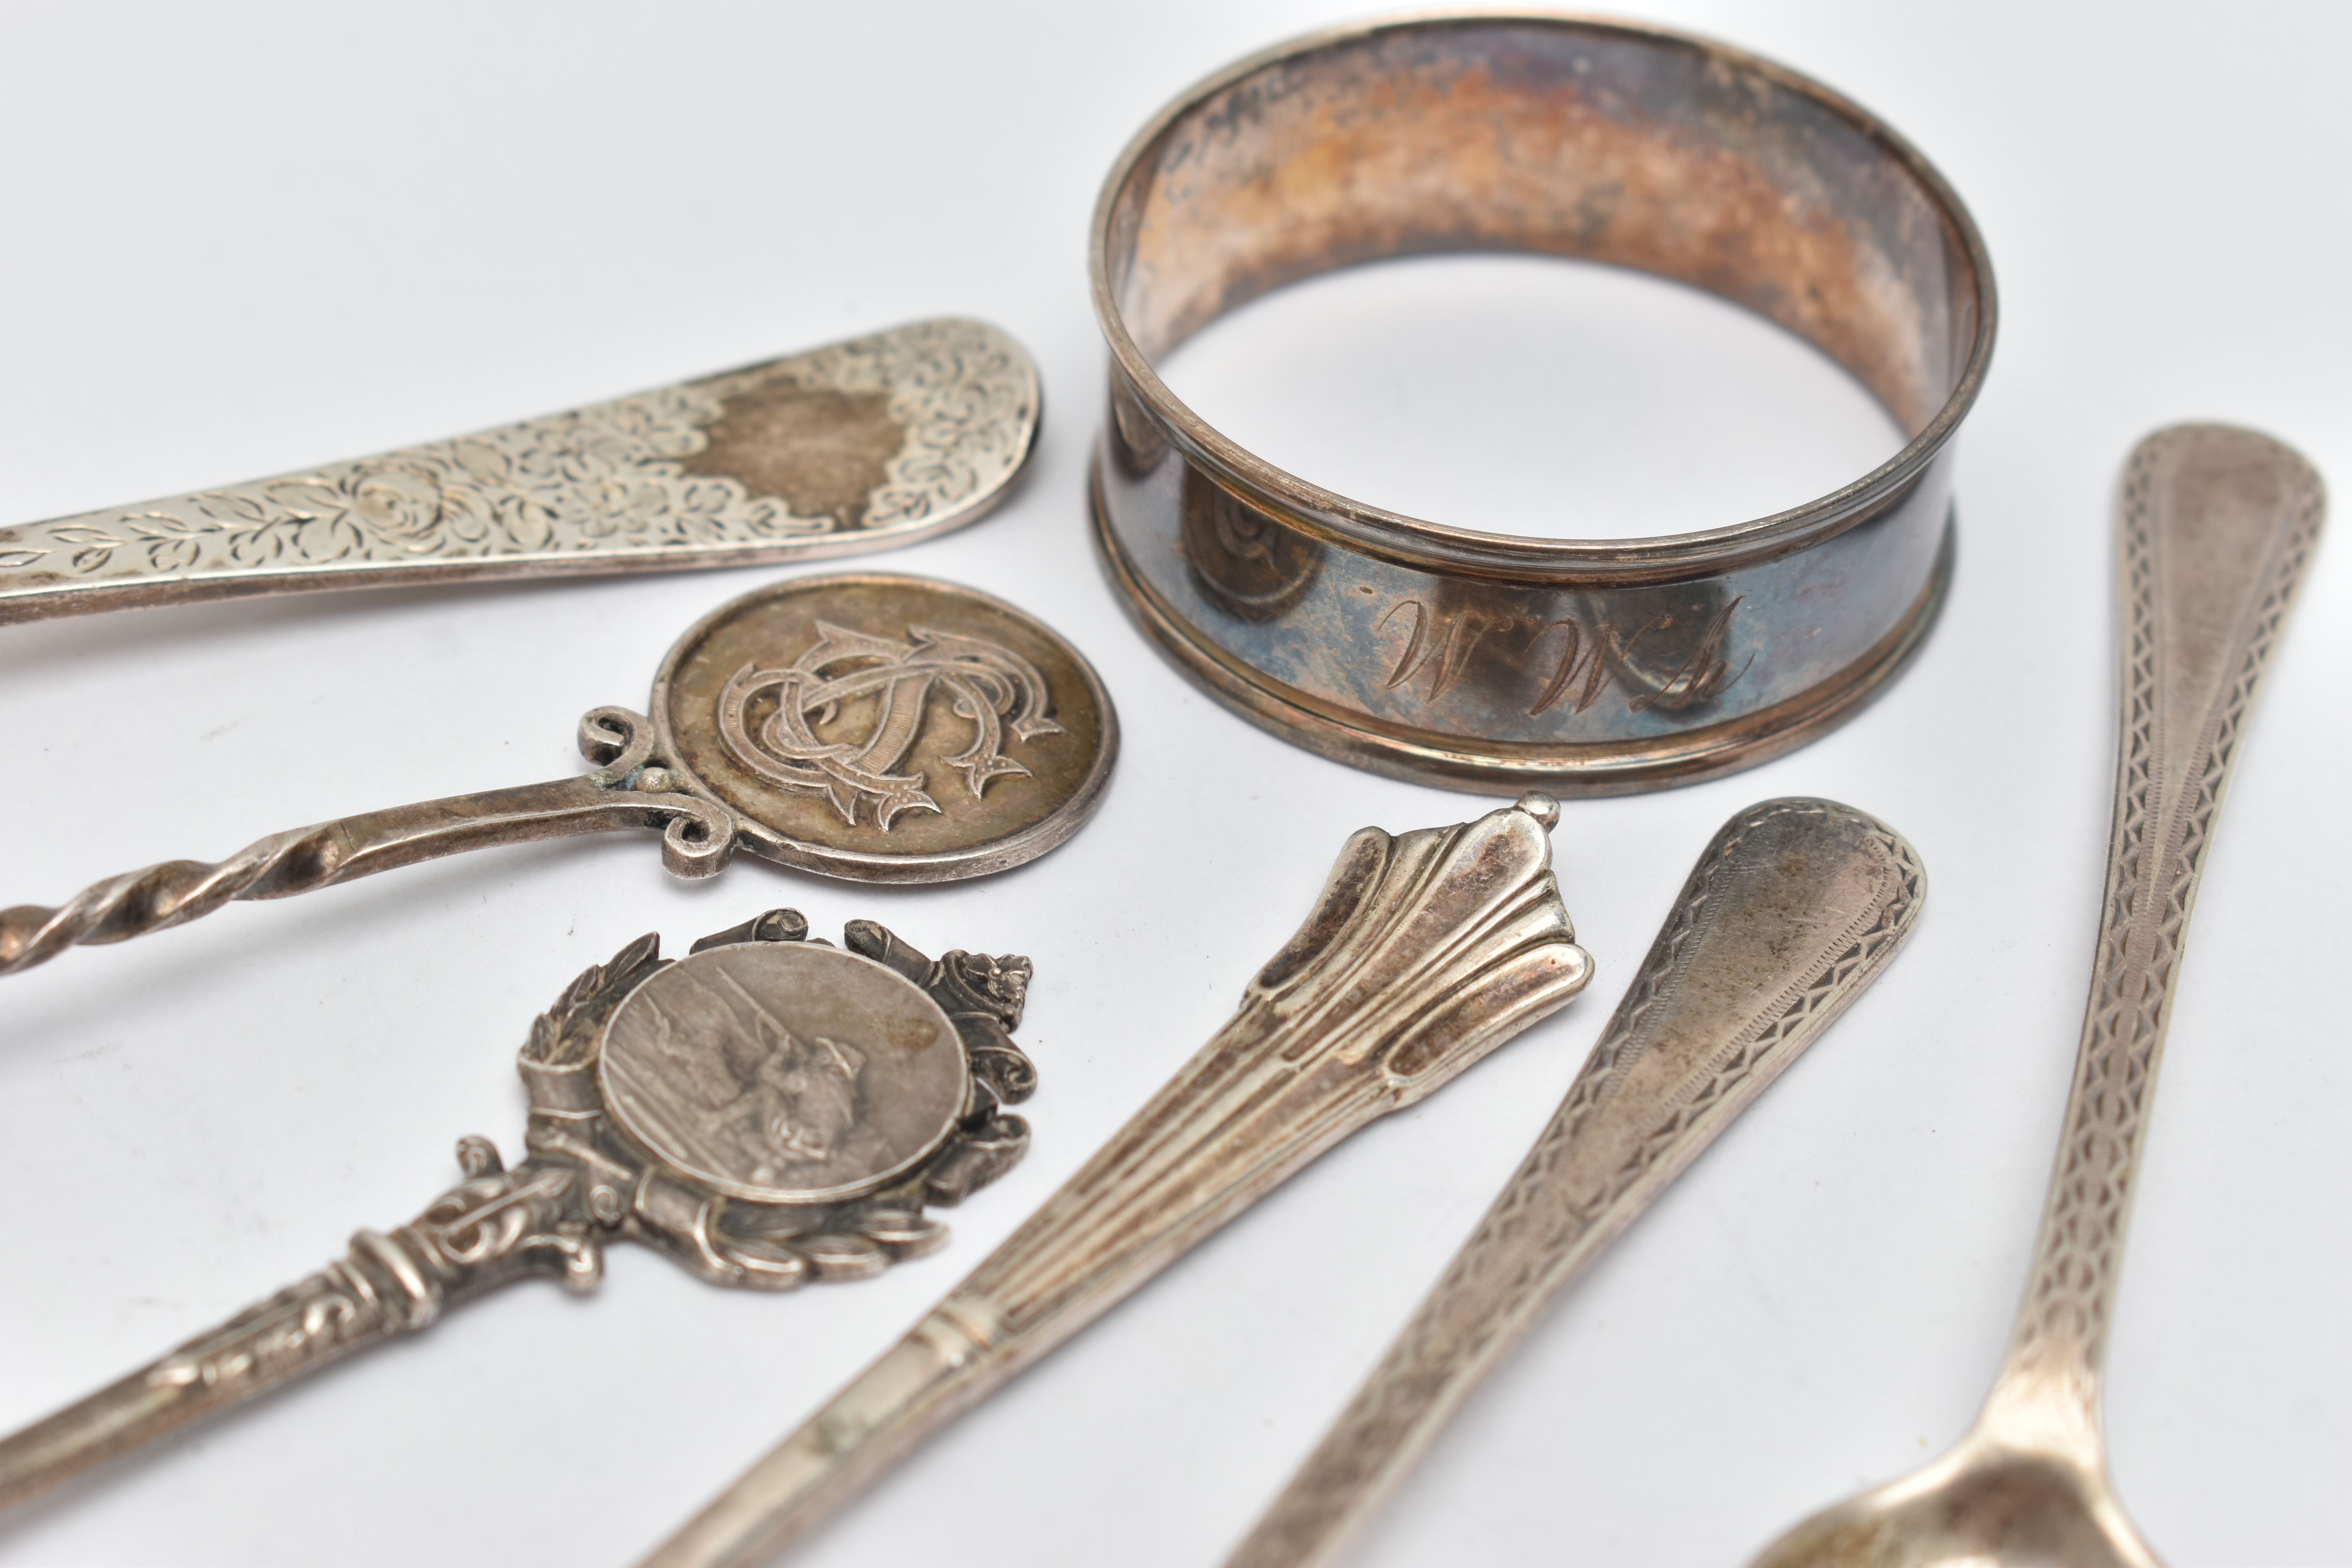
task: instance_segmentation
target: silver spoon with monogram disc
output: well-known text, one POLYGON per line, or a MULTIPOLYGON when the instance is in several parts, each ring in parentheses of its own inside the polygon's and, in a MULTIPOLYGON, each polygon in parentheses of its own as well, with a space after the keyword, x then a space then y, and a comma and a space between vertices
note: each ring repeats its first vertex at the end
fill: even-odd
POLYGON ((524 1161, 509 1169, 488 1139, 467 1137, 457 1147, 464 1179, 405 1226, 355 1234, 345 1257, 104 1389, 0 1441, 0 1510, 26 1501, 66 1479, 386 1338, 428 1326, 448 1307, 517 1279, 547 1275, 583 1293, 599 1282, 604 1245, 623 1238, 652 1245, 710 1283, 773 1290, 867 1276, 944 1244, 948 1230, 922 1209, 953 1204, 1009 1169, 1027 1148, 1027 1124, 999 1109, 1033 1092, 1035 1070, 1008 1033, 1020 1023, 1032 967, 1025 958, 950 952, 936 963, 870 921, 848 925, 845 951, 806 939, 807 922, 796 910, 778 910, 697 942, 684 960, 665 961, 652 934, 577 977, 531 1027, 518 1060, 531 1106, 524 1161))
POLYGON ((287 897, 463 850, 616 828, 658 828, 667 869, 689 879, 717 874, 738 849, 825 876, 876 882, 936 882, 982 876, 1024 863, 1062 843, 1092 815, 1117 756, 1118 725, 1111 701, 1089 663, 1058 635, 1019 609, 971 588, 907 575, 837 574, 793 580, 730 601, 694 626, 671 648, 654 682, 650 718, 619 707, 596 708, 580 721, 579 743, 596 773, 367 813, 270 836, 220 862, 170 861, 96 883, 60 906, 0 908, 0 975, 36 966, 75 944, 113 942, 190 921, 233 900, 287 897))

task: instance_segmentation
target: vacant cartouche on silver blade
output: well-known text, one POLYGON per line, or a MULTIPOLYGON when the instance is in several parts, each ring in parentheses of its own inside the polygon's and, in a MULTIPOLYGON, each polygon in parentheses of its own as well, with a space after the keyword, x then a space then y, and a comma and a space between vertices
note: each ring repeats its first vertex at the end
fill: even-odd
POLYGON ((1034 447, 1042 405, 1037 370, 1019 343, 978 321, 923 321, 727 373, 464 437, 201 492, 0 529, 0 625, 106 610, 281 593, 482 579, 613 574, 804 560, 876 551, 934 536, 979 519, 1003 497, 1034 447))

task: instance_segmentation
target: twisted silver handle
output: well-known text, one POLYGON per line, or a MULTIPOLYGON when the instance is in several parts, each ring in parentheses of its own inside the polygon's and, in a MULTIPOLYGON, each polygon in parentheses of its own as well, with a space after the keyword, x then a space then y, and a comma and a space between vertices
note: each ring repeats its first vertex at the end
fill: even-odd
POLYGON ((582 749, 608 765, 595 774, 441 799, 341 818, 267 837, 219 862, 172 860, 97 882, 58 907, 21 905, 0 910, 0 976, 46 963, 71 946, 116 942, 188 922, 234 901, 288 897, 468 849, 623 827, 663 827, 666 865, 681 876, 714 875, 733 851, 735 824, 723 808, 697 796, 630 788, 648 781, 649 729, 641 718, 624 710, 601 709, 583 719, 582 749))
POLYGON ((12 973, 45 963, 72 945, 111 942, 168 928, 205 915, 231 900, 285 896, 335 880, 342 824, 329 823, 269 836, 221 862, 168 861, 94 883, 58 908, 22 905, 0 910, 0 973, 12 973))

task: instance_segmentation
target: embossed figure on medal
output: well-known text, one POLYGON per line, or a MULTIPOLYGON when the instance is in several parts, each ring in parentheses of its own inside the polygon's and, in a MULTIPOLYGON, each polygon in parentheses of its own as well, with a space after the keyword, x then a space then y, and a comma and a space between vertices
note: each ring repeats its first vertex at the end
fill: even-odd
POLYGON ((1009 1169, 1026 1151, 1028 1126, 1001 1108, 1030 1097, 1037 1074, 1009 1032, 1021 1024, 1032 967, 1025 958, 953 951, 934 962, 873 921, 851 922, 843 951, 808 939, 805 919, 779 909, 695 943, 687 959, 665 961, 652 934, 577 977, 530 1028, 518 1062, 531 1103, 526 1160, 509 1169, 488 1140, 468 1136, 457 1148, 465 1179, 403 1227, 357 1233, 345 1257, 107 1388, 0 1441, 0 1510, 26 1500, 68 1478, 388 1337, 430 1326, 449 1307, 517 1279, 547 1274, 584 1293, 601 1279, 603 1246, 623 1238, 655 1246, 710 1283, 772 1290, 868 1276, 945 1244, 948 1231, 922 1209, 957 1203, 1009 1169))
POLYGON ((112 942, 187 922, 234 900, 286 897, 466 849, 614 828, 659 829, 666 867, 681 877, 714 876, 739 849, 809 871, 864 881, 930 882, 981 876, 1024 863, 1066 841, 1095 810, 1118 753, 1118 723, 1108 694, 1085 658, 1039 621, 979 591, 915 577, 863 574, 801 578, 733 600, 697 625, 671 649, 656 679, 650 716, 602 707, 581 719, 579 746, 599 771, 579 777, 373 812, 268 837, 221 862, 172 861, 97 883, 62 905, 0 908, 0 975, 36 966, 75 944, 112 942))

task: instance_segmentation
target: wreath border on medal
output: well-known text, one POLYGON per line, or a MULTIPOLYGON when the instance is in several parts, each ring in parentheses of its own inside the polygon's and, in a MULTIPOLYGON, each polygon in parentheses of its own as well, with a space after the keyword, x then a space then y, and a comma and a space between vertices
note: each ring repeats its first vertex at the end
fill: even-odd
MULTIPOLYGON (((518 1061, 531 1103, 526 1142, 531 1165, 576 1172, 558 1231, 568 1233, 555 1247, 568 1286, 592 1289, 602 1272, 596 1243, 616 1237, 652 1244, 713 1284, 786 1290, 812 1281, 866 1278, 944 1245, 950 1229, 923 1213, 926 1205, 950 1206, 1010 1169, 1027 1150, 1029 1126, 1001 1108, 1025 1100, 1035 1089, 1035 1068, 1010 1037, 1022 1016, 1031 966, 1025 958, 951 951, 934 962, 873 921, 853 921, 844 930, 845 953, 886 967, 937 1004, 957 1030, 968 1074, 962 1113, 932 1149, 873 1191, 832 1202, 761 1202, 725 1192, 661 1155, 628 1131, 607 1100, 600 1067, 608 1026, 630 996, 656 974, 711 949, 746 942, 809 942, 807 921, 797 910, 780 909, 693 943, 686 960, 663 960, 657 934, 647 934, 578 976, 534 1023, 518 1061)), ((469 1175, 495 1176, 497 1155, 484 1140, 467 1139, 459 1149, 469 1175)))

